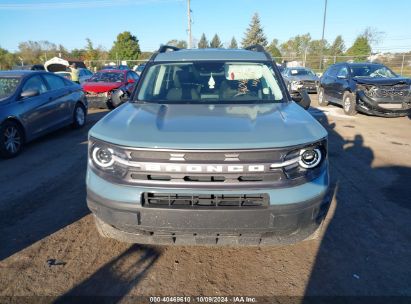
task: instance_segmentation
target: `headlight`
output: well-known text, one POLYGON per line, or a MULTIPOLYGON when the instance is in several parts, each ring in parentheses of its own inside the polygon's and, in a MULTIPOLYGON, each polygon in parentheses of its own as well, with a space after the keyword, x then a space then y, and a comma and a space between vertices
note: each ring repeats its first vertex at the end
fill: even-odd
POLYGON ((113 149, 104 147, 94 146, 92 152, 92 157, 94 162, 99 166, 103 168, 107 168, 113 165, 114 163, 114 156, 113 158, 114 153, 113 149))
POLYGON ((300 151, 300 156, 299 165, 304 168, 309 169, 316 167, 321 161, 322 157, 322 155, 320 149, 315 148, 317 149, 304 149, 300 151))
POLYGON ((310 144, 306 146, 288 152, 283 161, 289 161, 292 163, 284 167, 284 172, 288 179, 295 179, 299 178, 304 177, 308 179, 313 179, 320 175, 326 167, 327 163, 327 140, 325 139, 318 142, 310 144))
POLYGON ((302 85, 301 81, 292 81, 291 84, 291 90, 296 91, 302 86, 302 85))

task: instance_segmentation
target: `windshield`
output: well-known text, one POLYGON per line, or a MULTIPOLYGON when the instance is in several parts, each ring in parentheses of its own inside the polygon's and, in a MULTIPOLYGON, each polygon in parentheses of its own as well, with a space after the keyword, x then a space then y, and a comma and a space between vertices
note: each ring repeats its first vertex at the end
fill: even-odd
POLYGON ((362 66, 352 66, 351 68, 351 72, 354 78, 355 77, 359 77, 384 78, 393 78, 397 77, 397 75, 389 69, 387 67, 378 65, 366 65, 362 66))
POLYGON ((292 76, 304 76, 306 75, 315 76, 314 72, 308 69, 290 69, 289 75, 290 74, 292 76))
POLYGON ((124 80, 124 73, 108 72, 99 72, 95 74, 90 78, 90 82, 123 82, 124 80))
POLYGON ((201 61, 202 62, 172 63, 163 63, 150 66, 137 95, 137 100, 151 102, 174 103, 243 103, 278 102, 283 100, 283 96, 272 68, 262 63, 229 62, 201 61))
POLYGON ((0 99, 2 99, 6 98, 10 96, 15 92, 18 85, 20 81, 20 78, 16 77, 0 77, 0 99))

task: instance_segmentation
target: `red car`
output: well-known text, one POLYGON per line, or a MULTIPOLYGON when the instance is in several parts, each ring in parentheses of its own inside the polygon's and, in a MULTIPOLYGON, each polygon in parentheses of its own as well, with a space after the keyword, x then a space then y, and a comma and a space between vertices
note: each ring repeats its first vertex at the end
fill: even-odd
POLYGON ((111 100, 111 96, 113 92, 119 89, 131 93, 133 89, 139 78, 139 76, 134 72, 130 70, 123 70, 111 69, 109 70, 102 70, 94 74, 92 77, 82 84, 83 90, 85 93, 91 107, 106 107, 110 109, 115 108, 111 100))

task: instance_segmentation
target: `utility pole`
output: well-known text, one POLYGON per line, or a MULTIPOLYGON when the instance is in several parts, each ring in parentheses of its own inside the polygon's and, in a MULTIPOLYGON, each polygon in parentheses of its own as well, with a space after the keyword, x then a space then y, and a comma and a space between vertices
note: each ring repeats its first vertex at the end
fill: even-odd
POLYGON ((322 46, 321 44, 320 61, 320 71, 322 70, 323 60, 324 42, 325 26, 326 22, 327 4, 327 0, 325 0, 324 14, 323 19, 322 35, 321 42, 322 46))
POLYGON ((192 25, 191 15, 190 0, 187 0, 187 7, 188 25, 188 47, 189 49, 192 48, 192 40, 191 23, 192 25))

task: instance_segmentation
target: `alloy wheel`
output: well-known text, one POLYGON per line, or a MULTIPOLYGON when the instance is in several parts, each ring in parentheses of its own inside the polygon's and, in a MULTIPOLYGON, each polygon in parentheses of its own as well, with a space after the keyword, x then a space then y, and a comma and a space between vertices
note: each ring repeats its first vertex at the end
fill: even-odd
POLYGON ((5 148, 9 153, 13 154, 17 153, 20 149, 21 145, 21 136, 18 129, 13 126, 9 126, 5 129, 4 134, 5 144, 5 148))
POLYGON ((76 121, 79 126, 82 126, 84 124, 85 120, 85 115, 84 111, 81 107, 77 107, 76 112, 76 116, 75 114, 76 121))

